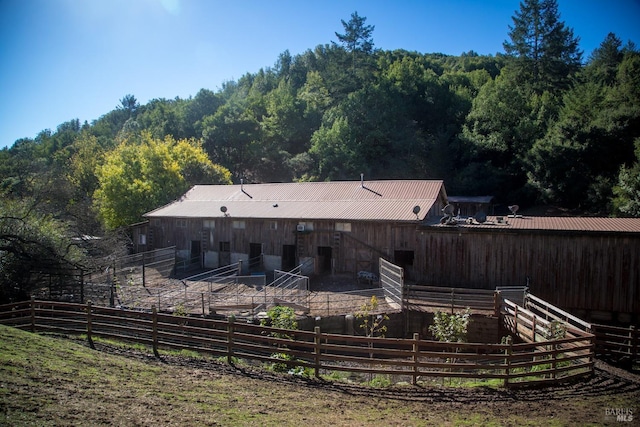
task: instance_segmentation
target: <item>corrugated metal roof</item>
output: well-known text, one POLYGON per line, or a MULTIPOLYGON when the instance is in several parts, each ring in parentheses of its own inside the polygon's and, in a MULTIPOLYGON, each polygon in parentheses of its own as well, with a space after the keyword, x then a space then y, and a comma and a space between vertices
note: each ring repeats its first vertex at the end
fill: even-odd
POLYGON ((523 230, 542 230, 565 231, 611 232, 640 233, 640 218, 620 218, 598 217, 552 217, 522 216, 518 215, 517 217, 509 216, 502 216, 502 222, 498 222, 498 216, 488 216, 486 222, 481 224, 475 222, 469 225, 461 219, 456 226, 436 224, 433 226, 447 228, 456 227, 486 229, 523 230))
POLYGON ((210 218, 222 216, 221 207, 225 206, 228 216, 236 218, 271 218, 369 220, 406 221, 415 221, 417 216, 413 212, 414 206, 420 206, 420 219, 424 218, 440 195, 446 197, 442 181, 422 180, 408 180, 390 181, 353 181, 220 185, 196 185, 177 201, 148 213, 146 217, 210 218))

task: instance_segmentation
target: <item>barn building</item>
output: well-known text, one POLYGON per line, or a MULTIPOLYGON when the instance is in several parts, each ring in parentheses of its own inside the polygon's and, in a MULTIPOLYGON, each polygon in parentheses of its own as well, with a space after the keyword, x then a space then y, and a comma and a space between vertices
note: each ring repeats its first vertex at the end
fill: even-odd
POLYGON ((427 285, 492 289, 498 286, 528 285, 533 293, 557 305, 594 321, 638 322, 640 314, 640 218, 539 217, 518 215, 501 216, 474 215, 469 208, 474 203, 487 211, 491 198, 467 200, 467 215, 456 216, 460 210, 455 206, 449 210, 455 217, 443 222, 443 210, 449 201, 442 181, 427 180, 361 181, 220 185, 196 185, 178 200, 146 214, 147 222, 133 228, 137 252, 175 245, 177 258, 185 263, 202 268, 214 268, 243 260, 243 265, 267 271, 278 269, 286 270, 303 263, 306 267, 305 274, 377 272, 378 259, 382 257, 404 268, 406 281, 427 285))
POLYGON ((306 265, 307 273, 319 274, 330 272, 376 272, 379 256, 412 270, 417 253, 416 228, 420 222, 438 220, 447 197, 442 181, 420 180, 392 181, 361 181, 219 185, 203 185, 193 187, 179 200, 146 214, 149 221, 147 230, 140 231, 136 239, 139 251, 174 246, 179 258, 205 268, 213 268, 242 260, 247 266, 259 258, 265 270, 281 269, 287 270, 301 264, 306 265))

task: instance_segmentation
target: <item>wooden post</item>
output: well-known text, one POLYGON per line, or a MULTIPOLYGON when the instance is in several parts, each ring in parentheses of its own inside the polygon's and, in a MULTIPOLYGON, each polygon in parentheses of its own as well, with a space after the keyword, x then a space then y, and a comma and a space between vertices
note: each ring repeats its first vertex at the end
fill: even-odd
POLYGON ((500 291, 496 290, 495 292, 494 290, 494 315, 499 318, 500 317, 501 309, 500 311, 501 303, 501 295, 500 291))
POLYGON ((110 307, 114 307, 115 305, 115 289, 114 291, 116 280, 117 280, 116 269, 116 261, 114 261, 113 266, 113 274, 111 282, 110 291, 110 307))
POLYGON ((80 302, 81 304, 84 303, 84 270, 80 270, 80 302))
POLYGON ((87 314, 87 325, 86 329, 87 333, 87 340, 89 345, 91 349, 95 349, 95 347, 92 338, 92 305, 91 301, 88 301, 87 304, 86 308, 87 314))
POLYGON ((533 315, 532 320, 532 342, 535 343, 536 341, 536 317, 537 316, 533 315))
POLYGON ((327 316, 330 316, 330 297, 328 292, 327 295, 327 316))
POLYGON ((321 341, 321 332, 319 326, 315 326, 314 329, 315 334, 314 339, 314 375, 316 378, 320 378, 319 372, 320 368, 320 357, 321 347, 320 349, 321 341))
POLYGON ((31 313, 30 312, 31 322, 31 332, 34 333, 36 329, 35 312, 35 295, 31 297, 30 309, 31 313))
POLYGON ((551 364, 552 368, 551 377, 552 379, 556 379, 557 356, 557 352, 558 346, 555 342, 555 338, 554 337, 554 342, 552 345, 552 362, 551 364))
POLYGON ((204 318, 206 314, 205 311, 205 305, 204 292, 201 293, 202 309, 202 315, 204 318))
POLYGON ((154 304, 153 306, 152 304, 152 342, 153 352, 155 357, 159 357, 158 346, 158 328, 157 309, 154 304))
POLYGON ((638 332, 635 326, 631 324, 629 333, 630 337, 630 360, 629 367, 631 368, 634 362, 638 356, 638 332))
POLYGON ((227 342, 227 360, 228 364, 233 365, 233 342, 234 324, 234 320, 235 320, 234 316, 230 316, 228 319, 227 342))
POLYGON ((518 305, 515 305, 514 308, 514 332, 516 336, 519 336, 518 327, 518 305))
POLYGON ((504 351, 506 351, 506 358, 505 356, 506 367, 505 371, 506 375, 504 382, 504 386, 507 387, 509 386, 510 367, 511 363, 512 351, 512 339, 508 339, 508 348, 504 351))
POLYGON ((454 303, 455 297, 454 290, 452 287, 451 294, 450 302, 451 304, 451 314, 454 314, 454 303))
POLYGON ((413 354, 412 353, 413 368, 412 385, 417 385, 417 382, 419 371, 418 363, 419 359, 419 334, 414 332, 413 337, 413 346, 412 350, 413 354))
POLYGON ((146 267, 145 258, 145 254, 143 251, 142 256, 142 283, 143 287, 146 287, 146 267))

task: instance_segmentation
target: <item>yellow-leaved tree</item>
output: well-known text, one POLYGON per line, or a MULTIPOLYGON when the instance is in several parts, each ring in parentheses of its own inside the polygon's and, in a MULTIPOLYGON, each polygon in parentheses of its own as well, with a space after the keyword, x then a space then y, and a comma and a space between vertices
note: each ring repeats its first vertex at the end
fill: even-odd
POLYGON ((98 187, 94 194, 94 203, 102 221, 107 228, 112 229, 140 221, 143 214, 175 199, 188 190, 194 184, 231 184, 231 174, 229 170, 219 165, 213 164, 203 149, 200 141, 183 139, 177 141, 167 135, 164 140, 154 139, 149 132, 143 132, 139 138, 124 141, 112 151, 106 153, 104 160, 97 168, 98 187))

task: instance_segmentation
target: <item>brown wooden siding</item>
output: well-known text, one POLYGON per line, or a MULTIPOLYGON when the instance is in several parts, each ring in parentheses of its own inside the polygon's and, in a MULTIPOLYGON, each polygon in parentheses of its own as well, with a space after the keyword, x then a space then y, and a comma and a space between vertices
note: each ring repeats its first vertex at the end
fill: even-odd
POLYGON ((330 247, 336 273, 356 273, 361 270, 376 272, 379 256, 394 262, 396 251, 413 252, 413 265, 405 268, 406 280, 430 285, 490 289, 500 286, 530 285, 531 292, 556 305, 569 310, 591 310, 622 313, 640 313, 640 236, 636 234, 538 231, 530 230, 481 230, 458 228, 447 229, 431 227, 422 227, 409 223, 351 222, 351 231, 336 231, 335 221, 316 221, 245 219, 245 229, 233 229, 233 217, 207 219, 214 221, 213 240, 203 225, 203 219, 189 219, 179 227, 177 219, 151 219, 147 236, 147 250, 175 245, 178 253, 191 250, 191 241, 201 239, 202 251, 219 251, 220 242, 228 242, 231 253, 249 254, 251 244, 262 244, 264 255, 283 257, 283 244, 296 246, 297 262, 307 258, 316 258, 316 268, 322 260, 317 247, 330 247), (296 228, 300 222, 312 222, 314 228, 300 233, 296 228))
POLYGON ((428 230, 420 233, 424 254, 420 250, 418 272, 420 281, 428 285, 493 289, 497 286, 529 285, 532 293, 560 307, 573 310, 595 310, 626 313, 640 313, 640 236, 605 233, 478 232, 457 229, 444 231, 428 230))

